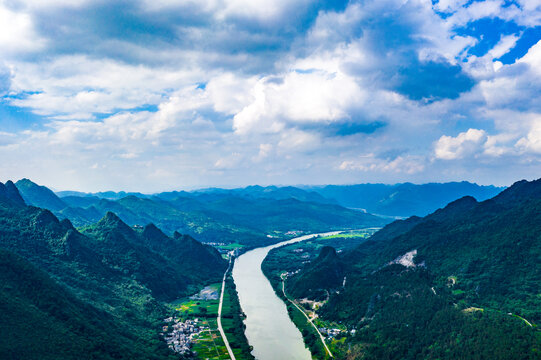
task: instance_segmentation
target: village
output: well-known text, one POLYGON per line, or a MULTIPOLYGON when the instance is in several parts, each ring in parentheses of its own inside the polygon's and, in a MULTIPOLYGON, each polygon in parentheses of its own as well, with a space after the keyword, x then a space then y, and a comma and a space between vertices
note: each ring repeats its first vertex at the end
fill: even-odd
POLYGON ((191 320, 189 319, 184 322, 177 318, 170 317, 163 320, 169 325, 163 326, 163 331, 161 334, 164 338, 170 349, 175 352, 183 355, 191 353, 191 348, 194 342, 194 337, 204 331, 208 330, 208 327, 199 325, 200 322, 198 318, 191 320))

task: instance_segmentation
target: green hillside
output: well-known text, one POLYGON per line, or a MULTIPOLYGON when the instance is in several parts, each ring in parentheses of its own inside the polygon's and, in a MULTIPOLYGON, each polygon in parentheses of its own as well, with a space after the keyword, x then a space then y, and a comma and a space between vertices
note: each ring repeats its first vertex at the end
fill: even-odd
POLYGON ((96 308, 81 300, 46 274, 22 258, 10 252, 0 249, 0 296, 1 328, 5 330, 0 340, 0 357, 6 359, 115 359, 119 358, 130 359, 164 359, 169 357, 166 348, 158 343, 152 344, 139 334, 131 333, 138 328, 129 326, 124 322, 120 321, 107 312, 96 308))
POLYGON ((335 248, 328 246, 324 246, 320 251, 319 256, 306 266, 303 270, 303 276, 293 281, 288 282, 288 288, 290 294, 296 298, 308 298, 316 300, 321 300, 326 298, 327 294, 323 291, 317 291, 320 289, 334 289, 339 287, 342 283, 344 279, 344 268, 342 263, 338 257, 335 248))
POLYGON ((34 183, 28 179, 21 179, 15 184, 21 195, 27 204, 47 209, 53 211, 58 211, 63 209, 68 206, 51 190, 44 186, 40 186, 34 183))
POLYGON ((318 313, 324 320, 341 322, 349 328, 344 345, 336 347, 337 354, 352 359, 415 359, 419 358, 436 359, 532 359, 541 357, 541 333, 536 329, 541 320, 541 299, 539 288, 541 279, 541 179, 533 182, 519 182, 492 199, 480 203, 470 197, 462 198, 423 218, 414 218, 390 224, 353 250, 347 251, 339 255, 347 280, 345 287, 325 286, 324 282, 316 283, 321 274, 313 271, 319 263, 315 261, 289 280, 289 284, 298 295, 307 295, 306 284, 312 284, 331 293, 330 298, 318 313))
POLYGON ((204 242, 226 244, 234 243, 249 247, 265 245, 286 237, 286 233, 293 231, 316 232, 337 229, 350 229, 384 225, 390 221, 380 217, 342 207, 314 192, 309 192, 293 187, 252 187, 234 190, 211 189, 194 193, 180 192, 161 193, 154 196, 123 193, 100 193, 94 196, 72 192, 65 193, 66 197, 60 198, 50 190, 32 183, 25 179, 17 183, 27 194, 25 198, 30 205, 41 206, 52 203, 51 211, 60 218, 67 218, 77 227, 83 227, 96 222, 109 212, 114 212, 122 221, 131 226, 136 225, 144 226, 152 222, 170 236, 176 231, 193 236, 204 242))
POLYGON ((11 192, 6 190, 10 185, 0 184, 0 283, 1 329, 9 329, 0 342, 0 357, 18 359, 64 358, 69 359, 93 358, 158 359, 172 358, 164 341, 157 336, 164 317, 168 312, 166 302, 191 294, 204 285, 221 280, 227 264, 214 248, 202 244, 190 237, 176 234, 174 238, 168 237, 152 226, 139 230, 132 229, 111 212, 102 219, 78 232, 68 220, 59 221, 50 211, 26 205, 11 192))

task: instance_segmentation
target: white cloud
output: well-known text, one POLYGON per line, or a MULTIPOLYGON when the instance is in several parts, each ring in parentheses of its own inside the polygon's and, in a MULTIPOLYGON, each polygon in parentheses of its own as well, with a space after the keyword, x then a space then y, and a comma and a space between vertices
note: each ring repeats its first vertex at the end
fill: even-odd
MULTIPOLYGON (((506 35, 482 57, 469 56, 467 50, 479 41, 472 36, 457 36, 455 28, 485 17, 500 17, 523 25, 539 22, 539 7, 535 1, 502 7, 503 1, 351 0, 344 11, 321 11, 310 20, 306 9, 319 6, 311 1, 142 0, 132 5, 132 16, 160 20, 159 30, 167 34, 111 35, 108 28, 94 30, 73 25, 68 30, 96 41, 71 49, 67 32, 58 37, 38 20, 65 13, 66 6, 71 14, 85 13, 85 7, 96 9, 97 2, 57 0, 0 3, 0 63, 7 65, 4 101, 47 118, 29 126, 26 131, 0 133, 0 171, 55 182, 53 173, 67 180, 56 187, 70 187, 74 183, 89 188, 97 184, 114 184, 118 188, 141 182, 139 190, 217 185, 218 180, 229 183, 274 181, 279 183, 437 180, 471 175, 472 167, 493 174, 505 164, 503 158, 519 160, 527 158, 529 162, 539 158, 539 106, 541 46, 539 43, 514 65, 494 62, 516 45, 519 35, 506 35), (430 61, 461 66, 478 84, 455 99, 415 102, 397 90, 402 70, 430 61), (433 9, 445 12, 450 16, 442 18, 433 9), (457 129, 471 128, 455 136, 457 129), (186 13, 194 19, 185 24, 186 13)), ((526 159, 517 174, 528 170, 526 159)))
POLYGON ((461 8, 463 6, 469 1, 467 0, 439 0, 433 5, 436 10, 442 12, 454 12, 461 8))
POLYGON ((521 138, 517 141, 516 146, 518 148, 523 152, 531 152, 541 154, 541 118, 536 119, 538 120, 532 122, 531 127, 526 136, 521 138))
POLYGON ((302 131, 295 129, 288 129, 281 132, 280 137, 280 141, 278 142, 278 146, 280 150, 288 154, 293 150, 300 151, 308 151, 313 150, 319 147, 321 143, 321 139, 319 134, 302 131))
POLYGON ((255 163, 261 162, 262 161, 270 156, 272 151, 273 151, 273 145, 271 144, 265 143, 259 145, 259 151, 257 155, 257 156, 252 157, 252 161, 255 163))
POLYGON ((208 96, 213 105, 214 110, 231 115, 240 112, 246 105, 255 100, 252 90, 256 85, 259 80, 255 77, 251 77, 247 78, 239 76, 229 72, 213 77, 207 84, 205 89, 208 96))
POLYGON ((483 151, 484 146, 487 141, 487 135, 484 130, 474 129, 469 129, 468 131, 462 132, 455 137, 443 135, 435 144, 435 155, 437 159, 449 160, 460 159, 469 156, 471 156, 483 151))
POLYGON ((518 65, 522 63, 529 65, 529 69, 534 73, 539 76, 541 76, 541 40, 540 40, 528 50, 528 51, 521 59, 517 60, 518 65))
POLYGON ((359 171, 363 172, 392 173, 415 174, 421 172, 425 169, 425 160, 418 156, 399 156, 393 159, 384 159, 378 158, 373 154, 371 153, 353 160, 346 160, 341 162, 339 169, 343 171, 359 171))
POLYGON ((92 0, 49 0, 45 1, 39 0, 13 0, 9 2, 15 4, 19 7, 39 9, 49 8, 66 7, 79 7, 83 5, 88 4, 92 0))
POLYGON ((322 71, 316 71, 308 73, 300 73, 293 71, 279 77, 266 77, 258 81, 251 91, 254 100, 234 116, 234 128, 237 133, 244 134, 251 132, 274 132, 281 131, 288 122, 294 124, 319 122, 328 123, 348 117, 348 111, 351 107, 361 105, 364 99, 364 93, 359 87, 354 79, 343 73, 329 73, 322 71))
POLYGON ((180 88, 191 85, 204 76, 199 69, 185 69, 151 68, 140 65, 131 65, 108 59, 97 60, 82 56, 64 56, 48 62, 28 63, 16 63, 13 67, 14 75, 12 79, 11 91, 19 92, 35 92, 29 95, 11 100, 14 106, 27 107, 39 114, 54 117, 73 119, 92 118, 95 113, 110 113, 114 111, 136 108, 145 105, 156 105, 160 103, 171 89, 180 88))
POLYGON ((25 52, 36 51, 42 49, 46 43, 45 39, 41 38, 35 29, 31 16, 26 13, 13 11, 6 7, 4 3, 0 1, 0 57, 13 56, 18 53, 25 52))
POLYGON ((229 170, 238 168, 238 167, 241 163, 243 159, 243 156, 239 153, 233 153, 228 156, 219 158, 214 164, 214 168, 221 170, 229 170))
POLYGON ((289 11, 295 10, 298 6, 305 6, 313 0, 296 0, 298 1, 285 0, 224 0, 218 12, 218 17, 240 16, 248 18, 255 18, 261 21, 266 21, 275 19, 289 11))

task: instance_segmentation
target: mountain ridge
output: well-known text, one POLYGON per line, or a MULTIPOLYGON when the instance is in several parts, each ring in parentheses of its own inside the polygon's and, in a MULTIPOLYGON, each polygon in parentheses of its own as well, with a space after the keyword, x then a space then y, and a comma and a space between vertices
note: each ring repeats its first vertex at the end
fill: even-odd
MULTIPOLYGON (((121 193, 126 196, 113 200, 94 196, 74 197, 73 193, 62 199, 52 195, 67 206, 59 210, 56 206, 52 213, 61 218, 69 218, 76 227, 80 228, 97 222, 111 210, 123 221, 131 226, 144 226, 152 222, 168 235, 172 235, 176 231, 187 234, 209 243, 239 243, 246 247, 251 247, 269 244, 287 236, 284 234, 293 231, 313 232, 354 227, 380 226, 386 224, 389 220, 345 208, 325 199, 316 193, 309 193, 297 188, 271 188, 253 187, 246 191, 260 195, 254 196, 242 191, 216 190, 197 193, 172 192, 150 196, 139 196, 134 193, 121 193), (305 201, 313 198, 320 202, 305 201)), ((23 190, 35 193, 26 195, 33 206, 46 203, 52 193, 35 184, 31 186, 26 185, 23 190), (48 198, 39 200, 40 193, 48 198)))
POLYGON ((336 291, 336 286, 313 288, 311 292, 302 292, 304 284, 315 284, 317 279, 313 278, 310 265, 288 280, 292 293, 308 295, 327 290, 331 295, 327 303, 317 312, 323 320, 340 322, 357 331, 354 336, 348 335, 344 346, 337 349, 344 357, 369 359, 388 358, 414 359, 420 357, 430 359, 470 358, 473 350, 482 358, 502 358, 533 359, 541 356, 541 336, 536 326, 541 322, 541 304, 537 286, 541 281, 540 257, 541 249, 541 180, 529 182, 520 181, 493 198, 478 202, 472 197, 463 197, 422 218, 414 217, 389 224, 355 249, 346 251, 338 256, 347 280, 346 286, 336 291), (465 342, 460 334, 470 334, 465 342))
MULTIPOLYGON (((14 195, 0 190, 0 265, 2 269, 0 291, 0 307, 6 311, 0 319, 0 327, 10 329, 10 335, 0 340, 0 358, 34 358, 55 359, 60 356, 67 359, 113 358, 140 359, 174 359, 164 341, 158 339, 158 330, 167 310, 164 301, 170 301, 197 291, 204 285, 220 280, 227 265, 215 249, 191 239, 188 247, 167 248, 163 251, 150 248, 141 234, 127 225, 115 214, 109 212, 97 223, 86 227, 79 232, 67 219, 60 221, 50 210, 19 204, 11 200, 14 195), (29 336, 37 336, 36 345, 24 346, 29 336), (166 256, 165 252, 174 252, 176 256, 166 256), (192 259, 190 251, 198 251, 192 259), (40 324, 51 329, 45 332, 40 324), (19 301, 12 301, 11 296, 16 296, 19 301)), ((167 238, 173 244, 175 239, 167 238)))

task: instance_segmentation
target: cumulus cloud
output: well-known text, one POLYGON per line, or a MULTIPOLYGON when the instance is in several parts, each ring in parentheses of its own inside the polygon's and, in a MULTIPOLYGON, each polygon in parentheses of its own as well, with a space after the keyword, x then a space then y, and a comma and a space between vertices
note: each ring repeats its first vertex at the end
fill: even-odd
POLYGON ((352 78, 342 73, 329 73, 322 71, 316 71, 305 73, 292 71, 282 76, 266 78, 259 80, 252 89, 253 101, 234 116, 234 128, 237 133, 244 134, 254 131, 263 131, 274 132, 281 131, 287 123, 333 122, 348 117, 348 109, 363 102, 364 96, 363 92, 352 78))
MULTIPOLYGON (((214 0, 203 3, 191 0, 168 0, 123 2, 14 0, 0 3, 0 111, 0 157, 0 173, 17 177, 28 176, 55 185, 52 174, 62 174, 65 182, 56 187, 88 187, 100 183, 127 189, 137 181, 138 190, 173 188, 180 186, 238 185, 261 182, 298 183, 378 181, 387 182, 467 179, 489 181, 513 159, 516 174, 531 174, 531 165, 540 162, 539 137, 541 43, 524 45, 526 31, 541 23, 541 9, 536 1, 522 0, 510 3, 498 0, 478 1, 375 0, 338 2, 214 0), (490 26, 509 24, 510 31, 490 26)), ((515 176, 507 172, 500 180, 511 182, 515 176)))
POLYGON ((6 55, 14 56, 19 53, 41 50, 45 45, 45 40, 36 31, 31 17, 28 13, 14 11, 5 6, 4 2, 0 2, 0 52, 6 55))
POLYGON ((531 127, 526 136, 521 138, 517 141, 516 146, 524 152, 531 152, 541 154, 541 119, 538 119, 532 123, 531 127))
POLYGON ((469 129, 468 131, 460 133, 455 137, 443 135, 435 144, 435 156, 439 159, 450 160, 459 159, 476 154, 482 150, 487 141, 487 136, 485 131, 477 129, 469 129))
POLYGON ((14 63, 14 75, 12 79, 11 90, 24 95, 12 98, 11 103, 16 106, 29 108, 41 115, 56 117, 60 116, 68 118, 92 118, 94 114, 104 113, 135 108, 147 105, 159 105, 172 90, 193 84, 195 80, 203 77, 201 71, 197 69, 182 69, 152 68, 140 65, 132 65, 108 59, 98 60, 89 58, 85 56, 62 56, 52 61, 33 63, 22 62, 14 63))

